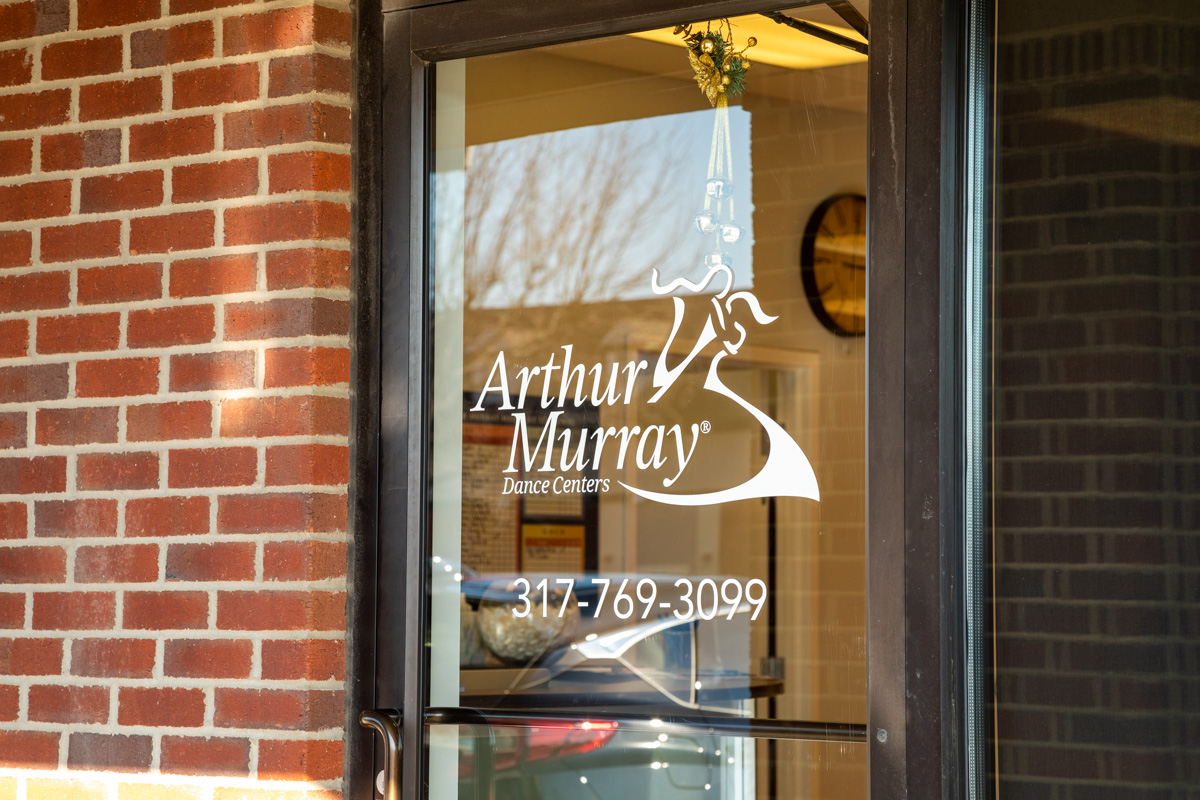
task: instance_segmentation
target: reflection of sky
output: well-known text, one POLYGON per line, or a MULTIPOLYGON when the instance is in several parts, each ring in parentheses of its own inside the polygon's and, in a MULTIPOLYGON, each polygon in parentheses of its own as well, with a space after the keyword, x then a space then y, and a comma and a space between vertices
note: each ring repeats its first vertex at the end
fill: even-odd
MULTIPOLYGON (((715 234, 703 235, 695 228, 694 217, 704 206, 715 109, 582 127, 469 147, 466 174, 456 171, 436 175, 436 247, 466 250, 466 304, 475 308, 519 307, 651 298, 651 270, 657 267, 663 285, 682 276, 696 282, 705 275, 704 254, 719 247, 731 256, 736 288, 752 288, 752 203, 749 141, 750 113, 731 106, 729 116, 733 152, 734 220, 746 231, 737 244, 719 243, 715 234)), ((728 200, 721 216, 729 219, 728 200)))

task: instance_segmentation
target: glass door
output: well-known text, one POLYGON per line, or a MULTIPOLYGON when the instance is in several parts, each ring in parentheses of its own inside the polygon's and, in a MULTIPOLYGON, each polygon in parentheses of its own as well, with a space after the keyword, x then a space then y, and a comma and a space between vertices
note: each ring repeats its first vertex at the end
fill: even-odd
POLYGON ((853 798, 866 796, 865 527, 865 412, 867 72, 855 10, 832 5, 724 19, 678 19, 679 27, 437 62, 433 65, 426 257, 428 294, 425 544, 427 677, 422 704, 428 798, 853 798))

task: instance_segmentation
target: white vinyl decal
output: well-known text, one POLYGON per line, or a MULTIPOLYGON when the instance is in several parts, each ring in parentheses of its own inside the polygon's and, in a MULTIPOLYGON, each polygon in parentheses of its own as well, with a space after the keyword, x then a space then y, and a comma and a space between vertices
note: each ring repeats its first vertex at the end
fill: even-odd
POLYGON ((726 278, 726 286, 711 299, 713 309, 691 351, 673 369, 667 366, 668 356, 684 317, 685 303, 681 297, 673 297, 675 316, 671 333, 655 365, 653 382, 658 391, 648 401, 653 404, 667 391, 685 368, 708 345, 719 338, 725 350, 713 356, 703 386, 705 390, 717 393, 733 401, 750 413, 765 428, 769 443, 768 457, 761 470, 746 482, 724 490, 694 494, 677 494, 649 491, 621 483, 623 487, 643 498, 670 505, 691 506, 713 505, 742 499, 778 496, 794 496, 819 500, 819 489, 811 464, 799 446, 777 422, 728 388, 720 379, 719 366, 724 356, 736 354, 746 339, 747 329, 733 317, 736 300, 742 302, 755 322, 766 325, 778 319, 765 313, 756 297, 748 291, 730 292, 734 277, 727 266, 717 265, 710 268, 705 278, 696 284, 680 278, 665 286, 659 286, 657 269, 654 273, 652 287, 655 294, 664 296, 681 287, 698 294, 720 273, 726 278), (737 340, 731 341, 730 321, 737 340))
MULTIPOLYGON (((598 470, 602 454, 615 454, 617 470, 625 468, 627 461, 640 470, 674 469, 674 473, 662 479, 663 489, 670 489, 684 473, 709 423, 579 428, 560 423, 568 407, 629 405, 633 400, 638 375, 651 369, 646 360, 587 365, 574 362, 574 346, 565 344, 542 365, 522 367, 510 376, 504 352, 499 351, 480 395, 471 411, 483 411, 490 396, 497 401, 491 408, 512 413, 513 435, 504 484, 504 493, 556 493, 574 490, 579 481, 561 481, 551 475, 598 470), (542 378, 541 393, 529 394, 535 378, 542 378), (541 422, 530 422, 527 405, 535 411, 541 422)), ((820 499, 816 476, 805 453, 780 424, 728 387, 719 376, 723 358, 738 354, 748 335, 739 315, 763 326, 778 319, 765 313, 756 297, 748 291, 731 292, 734 277, 727 265, 717 264, 696 284, 680 277, 663 287, 654 271, 651 290, 661 297, 684 289, 694 294, 705 293, 715 278, 723 277, 725 286, 710 297, 710 312, 694 345, 674 366, 669 363, 687 306, 682 297, 673 295, 674 319, 671 331, 650 373, 655 391, 647 403, 656 403, 704 351, 716 341, 722 348, 711 358, 702 388, 734 402, 752 416, 767 433, 768 455, 759 472, 741 484, 724 489, 693 494, 648 490, 617 481, 622 487, 644 499, 675 506, 706 506, 746 499, 785 496, 820 499)), ((600 480, 601 491, 607 491, 607 480, 600 480)))

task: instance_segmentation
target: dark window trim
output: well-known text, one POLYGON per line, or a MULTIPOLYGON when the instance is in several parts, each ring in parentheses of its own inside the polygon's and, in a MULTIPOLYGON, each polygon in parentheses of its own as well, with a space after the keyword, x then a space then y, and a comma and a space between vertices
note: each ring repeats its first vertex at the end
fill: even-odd
MULTIPOLYGON (((960 577, 960 461, 959 330, 961 229, 958 165, 962 157, 960 102, 963 18, 955 0, 874 0, 871 8, 869 218, 871 332, 868 343, 868 492, 867 552, 868 728, 871 797, 966 797, 960 738, 963 682, 960 577)), ((425 697, 423 624, 428 609, 423 592, 426 528, 421 500, 426 446, 423 425, 427 378, 422 361, 427 329, 425 275, 407 265, 424 263, 426 131, 431 60, 510 50, 667 24, 684 17, 710 17, 772 7, 749 0, 699 4, 691 0, 600 0, 587 4, 547 4, 542 0, 363 0, 355 7, 355 166, 354 173, 352 445, 345 792, 348 800, 373 797, 373 764, 383 763, 368 732, 356 724, 360 710, 403 706, 403 697, 425 697), (406 565, 397 574, 381 565, 406 565)), ((403 717, 405 798, 420 796, 423 732, 417 713, 403 717)))
POLYGON ((382 762, 369 735, 357 728, 359 711, 379 707, 375 693, 376 609, 378 594, 378 469, 381 440, 379 419, 380 401, 379 315, 380 303, 380 209, 381 183, 378 169, 382 151, 381 86, 382 60, 382 16, 379 0, 360 0, 352 9, 352 42, 353 126, 351 212, 351 419, 347 575, 345 725, 343 785, 347 797, 368 796, 363 789, 372 783, 373 764, 382 762))

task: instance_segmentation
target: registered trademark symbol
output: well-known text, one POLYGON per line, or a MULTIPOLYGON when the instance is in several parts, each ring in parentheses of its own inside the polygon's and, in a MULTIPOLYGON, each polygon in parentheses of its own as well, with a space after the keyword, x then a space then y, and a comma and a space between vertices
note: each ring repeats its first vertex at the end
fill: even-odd
POLYGON ((709 421, 706 420, 701 423, 700 428, 701 432, 705 434, 709 433, 711 429, 711 425, 709 421))

